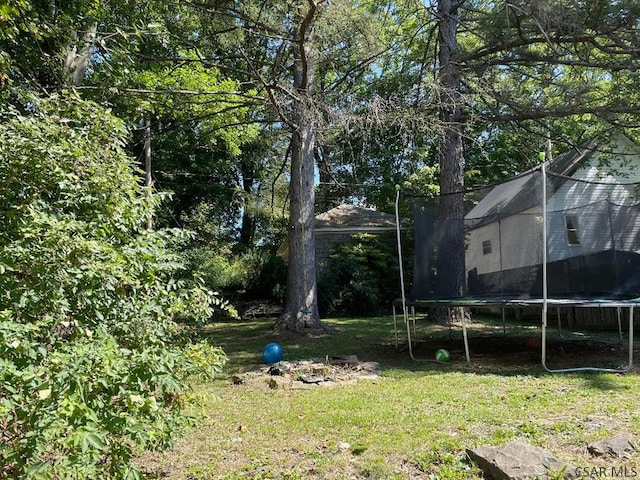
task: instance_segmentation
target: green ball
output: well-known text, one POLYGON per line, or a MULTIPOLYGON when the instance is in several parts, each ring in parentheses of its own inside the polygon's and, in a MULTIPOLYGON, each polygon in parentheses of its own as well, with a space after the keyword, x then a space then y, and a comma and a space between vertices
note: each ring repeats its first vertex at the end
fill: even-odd
POLYGON ((436 351, 435 357, 437 361, 442 362, 449 362, 450 360, 450 355, 448 351, 444 349, 440 349, 436 351))

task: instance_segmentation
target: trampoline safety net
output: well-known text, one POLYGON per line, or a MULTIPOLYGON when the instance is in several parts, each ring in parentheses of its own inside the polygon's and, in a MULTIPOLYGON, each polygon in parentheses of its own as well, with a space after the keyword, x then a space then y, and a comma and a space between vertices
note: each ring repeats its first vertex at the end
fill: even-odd
POLYGON ((545 284, 548 298, 630 300, 640 298, 640 172, 630 166, 627 171, 606 172, 587 161, 572 169, 556 163, 535 169, 501 184, 433 198, 427 198, 403 192, 404 211, 412 213, 414 225, 414 266, 409 299, 503 298, 542 299, 545 284), (543 278, 543 266, 546 261, 546 282, 543 278))

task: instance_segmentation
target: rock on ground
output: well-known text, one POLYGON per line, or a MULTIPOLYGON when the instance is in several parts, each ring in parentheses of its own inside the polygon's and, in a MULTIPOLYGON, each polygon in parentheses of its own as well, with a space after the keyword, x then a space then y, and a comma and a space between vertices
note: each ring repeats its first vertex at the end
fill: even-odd
POLYGON ((551 477, 564 470, 564 478, 573 478, 575 470, 543 449, 520 442, 514 441, 505 445, 499 446, 480 446, 473 449, 467 449, 467 454, 483 471, 487 476, 496 480, 521 480, 551 477))
POLYGON ((615 437, 610 437, 594 443, 588 446, 588 451, 593 456, 607 456, 620 457, 624 455, 624 454, 633 450, 630 437, 626 436, 617 436, 615 437))

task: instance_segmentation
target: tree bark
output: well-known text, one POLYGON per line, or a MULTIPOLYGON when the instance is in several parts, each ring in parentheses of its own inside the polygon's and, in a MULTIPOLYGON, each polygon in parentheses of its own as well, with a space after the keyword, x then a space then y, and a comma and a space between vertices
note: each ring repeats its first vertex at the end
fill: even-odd
MULTIPOLYGON (((90 57, 96 40, 98 23, 94 23, 82 34, 82 41, 83 45, 79 52, 77 44, 69 45, 67 50, 63 67, 63 75, 74 85, 80 85, 84 79, 90 62, 90 57)), ((72 39, 77 42, 78 36, 78 32, 73 32, 72 39)))
POLYGON ((250 198, 253 194, 255 178, 255 171, 250 159, 243 159, 240 164, 241 174, 241 179, 244 196, 243 201, 243 207, 239 243, 239 247, 240 251, 249 251, 253 246, 256 227, 255 217, 249 206, 250 198))
POLYGON ((317 7, 313 0, 309 0, 307 9, 299 5, 299 26, 295 48, 294 75, 293 84, 297 98, 295 103, 294 124, 291 141, 291 176, 290 187, 289 232, 288 236, 289 246, 287 291, 284 311, 273 328, 278 331, 289 331, 299 333, 324 329, 318 312, 317 295, 314 222, 315 194, 314 178, 315 160, 314 154, 316 123, 312 100, 313 94, 314 66, 311 50, 312 25, 317 12, 317 7))
POLYGON ((331 147, 324 145, 316 149, 316 163, 318 167, 319 186, 318 187, 316 197, 316 202, 318 209, 322 212, 327 211, 333 207, 332 200, 332 193, 330 189, 330 183, 332 179, 327 161, 327 156, 330 155, 331 147))
MULTIPOLYGON (((145 126, 145 142, 144 146, 145 168, 145 180, 144 184, 149 194, 151 194, 153 187, 152 165, 151 148, 151 120, 147 118, 145 126)), ((149 232, 153 230, 153 217, 151 213, 147 216, 146 224, 146 228, 149 232)))
MULTIPOLYGON (((460 55, 457 41, 458 15, 459 0, 440 0, 438 4, 439 26, 439 75, 441 94, 439 109, 439 115, 441 124, 439 158, 440 170, 440 199, 439 214, 442 232, 438 245, 437 278, 436 292, 443 298, 453 298, 463 296, 465 292, 464 212, 464 176, 463 129, 460 55)), ((450 315, 455 319, 465 315, 465 308, 451 309, 450 315)))

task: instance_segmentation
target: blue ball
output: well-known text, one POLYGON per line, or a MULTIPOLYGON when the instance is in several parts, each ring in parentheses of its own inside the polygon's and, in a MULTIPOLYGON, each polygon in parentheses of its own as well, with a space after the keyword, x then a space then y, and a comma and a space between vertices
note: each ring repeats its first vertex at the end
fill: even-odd
POLYGON ((265 363, 269 364, 273 364, 278 362, 282 360, 283 356, 283 351, 280 345, 276 343, 269 343, 264 347, 263 352, 263 359, 265 363))

